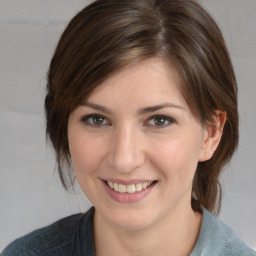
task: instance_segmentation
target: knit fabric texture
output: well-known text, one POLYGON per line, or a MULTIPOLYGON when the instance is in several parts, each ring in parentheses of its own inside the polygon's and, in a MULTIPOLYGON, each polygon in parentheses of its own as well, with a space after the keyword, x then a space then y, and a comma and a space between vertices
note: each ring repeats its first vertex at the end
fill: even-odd
MULTIPOLYGON (((46 227, 34 231, 14 241, 6 247, 0 255, 3 256, 95 256, 93 224, 93 218, 95 209, 93 207, 84 214, 78 214, 67 217, 56 222, 46 227)), ((203 209, 203 217, 199 235, 195 247, 189 256, 256 256, 256 252, 251 249, 237 236, 235 232, 205 209, 203 209)))

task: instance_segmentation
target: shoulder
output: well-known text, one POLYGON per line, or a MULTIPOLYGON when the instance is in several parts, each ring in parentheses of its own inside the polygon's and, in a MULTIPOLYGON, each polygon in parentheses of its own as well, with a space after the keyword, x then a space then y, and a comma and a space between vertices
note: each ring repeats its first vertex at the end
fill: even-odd
POLYGON ((245 244, 233 230, 221 221, 218 219, 205 209, 203 211, 203 218, 199 235, 198 240, 194 249, 191 256, 198 255, 210 255, 215 256, 219 255, 226 256, 256 256, 255 252, 245 244))
POLYGON ((38 256, 49 255, 72 255, 72 238, 76 229, 84 215, 82 214, 76 214, 71 216, 64 218, 48 226, 36 230, 18 239, 17 239, 7 246, 1 254, 1 256, 26 256, 30 256, 34 255, 38 256))

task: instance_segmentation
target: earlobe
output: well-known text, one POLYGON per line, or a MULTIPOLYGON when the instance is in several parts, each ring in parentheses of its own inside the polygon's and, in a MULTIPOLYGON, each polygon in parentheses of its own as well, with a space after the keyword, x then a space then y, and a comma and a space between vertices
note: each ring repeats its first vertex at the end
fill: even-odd
POLYGON ((222 136, 223 131, 227 116, 226 117, 226 112, 217 110, 213 118, 213 123, 206 126, 205 131, 204 139, 199 159, 199 162, 207 161, 207 160, 211 159, 211 158, 218 146, 222 136))

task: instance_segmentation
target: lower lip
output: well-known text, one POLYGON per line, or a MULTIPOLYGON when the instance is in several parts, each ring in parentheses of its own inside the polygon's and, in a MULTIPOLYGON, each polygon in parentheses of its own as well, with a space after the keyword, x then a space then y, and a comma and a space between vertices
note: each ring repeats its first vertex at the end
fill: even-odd
POLYGON ((147 196, 152 190, 156 184, 158 182, 153 183, 152 185, 145 189, 142 189, 141 191, 130 194, 128 193, 123 193, 117 192, 109 187, 105 182, 106 181, 102 181, 103 184, 105 189, 110 197, 114 200, 120 203, 132 203, 137 202, 141 200, 147 196))

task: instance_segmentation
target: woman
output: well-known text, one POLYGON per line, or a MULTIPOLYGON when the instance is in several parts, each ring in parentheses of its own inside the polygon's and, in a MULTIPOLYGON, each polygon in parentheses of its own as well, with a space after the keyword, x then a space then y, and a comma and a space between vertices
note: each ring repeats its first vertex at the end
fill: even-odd
POLYGON ((77 14, 70 22, 60 39, 49 68, 45 105, 47 124, 47 135, 55 150, 61 181, 67 190, 76 177, 83 191, 94 206, 87 213, 70 216, 44 228, 35 231, 9 245, 1 255, 132 255, 256 255, 253 251, 229 228, 210 213, 217 214, 220 208, 221 198, 220 173, 235 151, 238 141, 237 87, 232 65, 220 30, 208 13, 197 3, 191 0, 97 0, 77 14))

